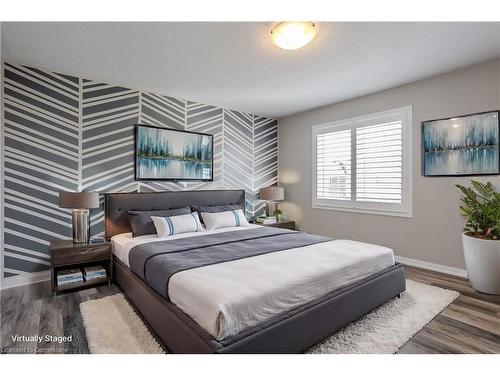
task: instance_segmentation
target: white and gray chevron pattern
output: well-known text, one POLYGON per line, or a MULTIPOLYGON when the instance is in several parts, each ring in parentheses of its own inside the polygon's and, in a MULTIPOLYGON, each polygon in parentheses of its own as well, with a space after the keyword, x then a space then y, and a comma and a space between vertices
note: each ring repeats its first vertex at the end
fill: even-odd
MULTIPOLYGON (((247 215, 261 214, 265 203, 258 200, 258 189, 277 182, 277 124, 275 120, 212 106, 70 76, 48 72, 29 67, 4 63, 5 132, 4 214, 4 277, 45 270, 49 266, 48 244, 51 239, 71 237, 71 212, 61 209, 57 205, 59 191, 96 191, 101 192, 212 189, 241 188, 247 191, 247 215), (214 134, 214 181, 179 184, 170 182, 138 182, 134 180, 134 127, 137 123, 214 134)), ((91 211, 91 230, 93 235, 103 235, 103 213, 101 208, 91 211)))
POLYGON ((254 120, 253 153, 254 157, 253 162, 252 196, 247 197, 247 201, 252 203, 252 207, 251 211, 261 215, 265 209, 265 202, 257 199, 259 195, 259 189, 268 186, 273 185, 277 183, 278 162, 278 138, 277 121, 269 118, 254 116, 254 120))
POLYGON ((225 110, 224 115, 223 156, 224 168, 223 175, 224 185, 228 188, 244 188, 246 191, 246 209, 247 213, 254 214, 253 204, 253 116, 243 113, 229 110, 225 110))
POLYGON ((5 155, 4 184, 4 276, 8 276, 47 269, 49 263, 48 244, 51 239, 64 239, 71 235, 70 213, 58 207, 58 191, 74 191, 78 189, 79 173, 79 117, 80 107, 78 79, 41 71, 33 68, 12 65, 6 63, 4 67, 4 100, 5 106, 4 119, 5 155))
MULTIPOLYGON (((124 88, 91 81, 83 79, 82 112, 82 153, 81 164, 82 190, 104 192, 132 191, 136 190, 137 185, 134 178, 134 125, 138 123, 139 113, 139 92, 124 88)), ((91 234, 96 235, 103 235, 103 209, 93 213, 91 220, 91 234)))

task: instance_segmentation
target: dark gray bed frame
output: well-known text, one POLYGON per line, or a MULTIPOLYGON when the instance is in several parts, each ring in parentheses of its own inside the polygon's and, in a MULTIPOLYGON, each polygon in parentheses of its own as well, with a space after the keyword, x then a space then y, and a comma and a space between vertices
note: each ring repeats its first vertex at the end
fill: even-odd
MULTIPOLYGON (((222 341, 217 341, 193 320, 173 304, 152 289, 119 260, 114 258, 114 278, 146 322, 171 353, 302 353, 308 348, 384 303, 397 296, 405 290, 405 271, 403 265, 396 265, 329 294, 321 298, 274 317, 257 326, 253 327, 222 341)), ((156 210, 192 206, 240 205, 243 209, 245 202, 245 190, 208 190, 204 191, 158 192, 152 193, 111 193, 105 195, 105 232, 108 239, 117 234, 130 232, 126 211, 131 210, 156 210)))

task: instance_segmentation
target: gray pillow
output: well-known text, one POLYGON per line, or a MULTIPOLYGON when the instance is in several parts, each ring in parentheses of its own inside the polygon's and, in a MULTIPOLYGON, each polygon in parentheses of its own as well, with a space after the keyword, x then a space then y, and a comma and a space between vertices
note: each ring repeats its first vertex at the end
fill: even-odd
POLYGON ((191 209, 187 207, 180 208, 167 210, 138 211, 128 211, 126 212, 132 232, 133 237, 144 235, 152 234, 156 234, 156 229, 152 220, 150 216, 161 216, 165 217, 172 216, 182 215, 191 213, 191 209))
POLYGON ((202 224, 204 224, 201 212, 212 213, 222 212, 234 210, 241 209, 245 212, 244 208, 240 205, 222 205, 218 206, 191 206, 192 213, 193 212, 197 212, 199 217, 202 224))

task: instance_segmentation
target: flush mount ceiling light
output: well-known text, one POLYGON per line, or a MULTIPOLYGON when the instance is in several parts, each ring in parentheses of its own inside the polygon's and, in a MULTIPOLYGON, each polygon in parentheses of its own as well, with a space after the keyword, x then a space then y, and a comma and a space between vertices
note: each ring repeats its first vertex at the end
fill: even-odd
POLYGON ((315 37, 317 33, 317 29, 315 23, 311 22, 282 22, 271 28, 271 37, 274 44, 283 49, 292 50, 298 49, 310 43, 315 37))

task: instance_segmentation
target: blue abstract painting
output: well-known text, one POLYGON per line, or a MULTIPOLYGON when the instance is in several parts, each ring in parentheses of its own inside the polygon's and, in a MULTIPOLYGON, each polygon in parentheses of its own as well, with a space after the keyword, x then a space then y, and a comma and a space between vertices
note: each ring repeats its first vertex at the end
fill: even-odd
POLYGON ((141 180, 198 180, 209 181, 213 180, 213 140, 212 135, 145 126, 138 126, 136 136, 136 179, 141 180))
POLYGON ((499 174, 499 111, 490 112, 470 115, 453 118, 423 122, 423 151, 424 175, 429 176, 499 174))

